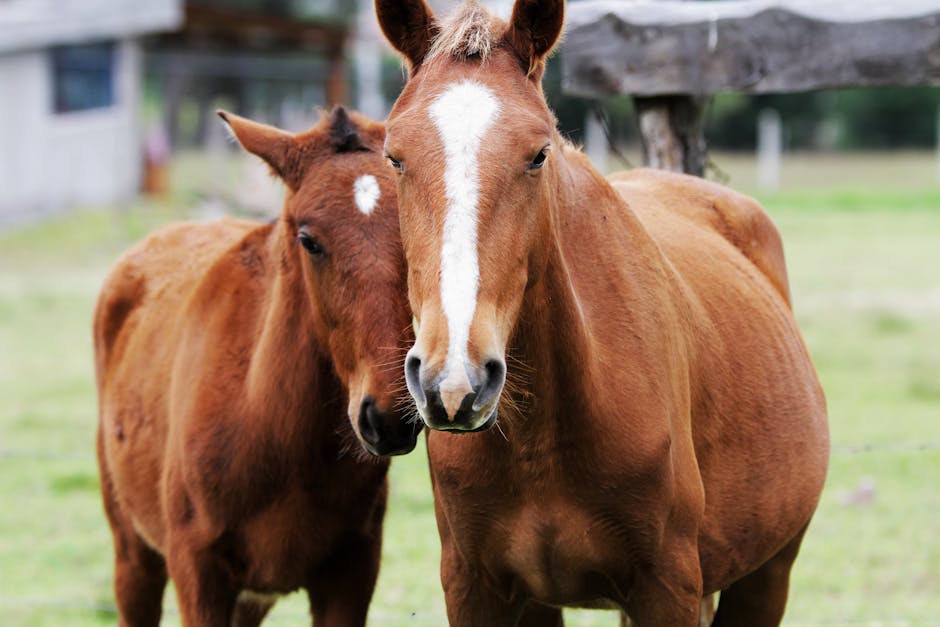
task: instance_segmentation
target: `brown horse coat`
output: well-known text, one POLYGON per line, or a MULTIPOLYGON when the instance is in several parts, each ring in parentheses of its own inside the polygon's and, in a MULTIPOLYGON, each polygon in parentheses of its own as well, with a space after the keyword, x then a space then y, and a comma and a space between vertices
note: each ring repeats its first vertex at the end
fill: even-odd
POLYGON ((417 430, 396 407, 402 343, 409 338, 404 267, 398 231, 395 192, 380 152, 385 127, 338 108, 315 128, 296 136, 228 114, 221 114, 243 147, 265 159, 289 189, 282 215, 270 224, 230 219, 165 227, 124 253, 102 287, 93 325, 100 413, 98 452, 105 507, 114 536, 116 598, 123 625, 157 625, 167 573, 174 580, 184 625, 257 625, 279 594, 306 587, 317 625, 363 625, 378 570, 387 490, 387 460, 363 455, 355 436, 373 453, 396 454, 413 449, 417 430))
POLYGON ((750 199, 701 179, 640 169, 605 180, 556 130, 539 85, 545 59, 561 32, 564 4, 559 0, 517 0, 508 25, 469 2, 444 23, 438 23, 422 0, 377 0, 378 17, 388 39, 407 57, 412 75, 388 118, 386 151, 398 171, 398 198, 417 339, 406 360, 406 380, 429 432, 428 449, 442 549, 441 574, 451 626, 560 624, 560 606, 619 607, 639 626, 697 626, 702 597, 721 590, 715 625, 768 626, 780 623, 786 600, 789 571, 822 489, 828 461, 828 434, 824 395, 789 306, 789 291, 780 236, 763 210, 750 199))

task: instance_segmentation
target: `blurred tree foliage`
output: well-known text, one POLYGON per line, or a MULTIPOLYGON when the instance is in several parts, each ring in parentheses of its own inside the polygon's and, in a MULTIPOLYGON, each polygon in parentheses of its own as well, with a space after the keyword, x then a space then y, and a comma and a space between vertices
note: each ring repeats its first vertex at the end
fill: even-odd
POLYGON ((875 148, 895 146, 928 147, 935 145, 937 139, 938 109, 940 105, 940 87, 919 87, 915 88, 895 88, 872 90, 857 89, 827 92, 823 95, 827 100, 827 114, 834 120, 842 134, 840 145, 850 148, 875 148))
MULTIPOLYGON (((753 150, 756 146, 758 113, 764 109, 776 109, 782 119, 784 148, 790 150, 826 149, 831 150, 919 148, 926 149, 936 146, 940 111, 940 87, 909 87, 905 88, 849 89, 784 94, 754 95, 729 93, 715 95, 708 104, 705 114, 705 135, 710 147, 728 150, 753 150)), ((580 140, 585 116, 595 102, 561 94, 560 77, 555 80, 550 66, 545 83, 545 91, 563 129, 576 140, 580 140)), ((630 98, 605 98, 599 103, 609 119, 612 134, 618 143, 637 142, 637 131, 630 98)))
POLYGON ((843 89, 801 93, 764 95, 720 94, 713 98, 706 114, 706 136, 711 146, 735 150, 752 149, 756 143, 756 122, 758 113, 765 108, 775 109, 780 113, 784 129, 784 146, 789 149, 853 149, 928 148, 936 145, 940 89, 934 87, 843 89))
POLYGON ((226 9, 255 12, 264 14, 298 18, 312 18, 330 21, 343 21, 350 20, 355 14, 356 3, 344 0, 185 0, 189 4, 226 9))

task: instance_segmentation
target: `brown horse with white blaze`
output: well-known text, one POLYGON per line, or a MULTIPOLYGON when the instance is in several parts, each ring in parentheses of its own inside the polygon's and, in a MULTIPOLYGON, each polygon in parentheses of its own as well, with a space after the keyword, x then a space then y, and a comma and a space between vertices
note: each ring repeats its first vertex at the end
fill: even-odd
POLYGON ((314 128, 297 136, 220 111, 238 143, 267 162, 288 187, 283 213, 269 224, 234 219, 167 226, 127 251, 113 268, 101 291, 95 315, 94 334, 100 412, 98 454, 104 503, 115 546, 115 591, 121 626, 159 625, 163 592, 168 576, 174 581, 184 626, 257 626, 279 594, 306 588, 315 625, 363 626, 379 568, 389 460, 365 455, 356 438, 373 455, 403 454, 413 450, 419 429, 401 410, 401 363, 411 336, 393 176, 381 159, 384 126, 338 107, 314 128))
POLYGON ((693 177, 641 170, 606 179, 558 133, 540 86, 545 61, 563 29, 562 0, 517 0, 508 24, 471 1, 440 23, 422 0, 375 0, 382 31, 409 62, 409 79, 387 122, 386 154, 398 172, 398 198, 416 340, 406 360, 406 381, 429 432, 428 447, 442 549, 441 574, 451 626, 561 624, 561 606, 618 607, 636 626, 697 626, 702 598, 721 590, 715 625, 777 626, 786 604, 789 572, 823 487, 829 448, 824 395, 789 306, 789 290, 779 234, 757 203, 724 188, 693 177))

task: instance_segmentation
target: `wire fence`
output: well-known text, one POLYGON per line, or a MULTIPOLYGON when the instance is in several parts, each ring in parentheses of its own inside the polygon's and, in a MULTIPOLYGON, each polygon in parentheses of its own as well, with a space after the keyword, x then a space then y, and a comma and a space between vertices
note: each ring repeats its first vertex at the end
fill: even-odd
MULTIPOLYGON (((896 453, 940 451, 940 442, 903 442, 887 444, 861 444, 833 445, 831 449, 832 455, 849 455, 871 453, 896 453)), ((60 460, 69 460, 95 462, 95 456, 90 453, 76 453, 45 451, 35 451, 8 449, 0 449, 0 460, 13 459, 60 460)))

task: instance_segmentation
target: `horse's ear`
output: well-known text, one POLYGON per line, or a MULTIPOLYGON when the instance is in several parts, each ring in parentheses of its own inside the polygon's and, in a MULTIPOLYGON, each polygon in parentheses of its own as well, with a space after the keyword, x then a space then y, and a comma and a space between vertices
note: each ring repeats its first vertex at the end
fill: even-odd
POLYGON ((405 56, 409 63, 409 74, 413 75, 425 58, 439 29, 432 13, 424 0, 375 0, 375 8, 378 21, 385 37, 393 47, 405 56))
POLYGON ((540 81, 544 66, 543 61, 549 55, 561 36, 564 22, 564 0, 516 0, 505 38, 520 58, 530 77, 540 81))
POLYGON ((293 135, 287 132, 274 127, 252 121, 222 110, 216 110, 217 114, 223 121, 231 136, 246 150, 264 160, 270 167, 273 173, 282 179, 295 192, 300 181, 299 173, 295 172, 294 161, 292 155, 295 144, 293 135))

